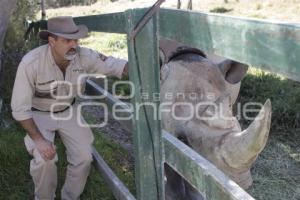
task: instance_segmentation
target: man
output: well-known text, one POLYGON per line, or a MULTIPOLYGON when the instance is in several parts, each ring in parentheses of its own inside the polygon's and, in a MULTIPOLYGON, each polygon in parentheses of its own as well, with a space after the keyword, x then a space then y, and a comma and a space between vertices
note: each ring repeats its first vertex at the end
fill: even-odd
POLYGON ((89 172, 92 159, 91 151, 91 147, 93 140, 93 135, 89 127, 80 126, 77 121, 77 117, 83 121, 77 109, 77 105, 75 99, 77 89, 84 84, 84 79, 80 79, 81 75, 94 73, 108 75, 113 75, 121 78, 122 74, 127 72, 128 66, 125 60, 118 59, 111 57, 107 57, 93 50, 78 46, 78 39, 85 37, 88 31, 87 27, 83 25, 76 25, 71 17, 57 17, 48 20, 48 30, 44 30, 39 33, 41 39, 48 40, 48 44, 39 47, 26 54, 19 65, 14 86, 11 104, 13 117, 21 123, 22 127, 26 130, 27 134, 24 139, 27 150, 33 157, 30 163, 30 171, 35 187, 35 199, 43 200, 54 199, 57 183, 56 163, 57 159, 56 149, 54 143, 55 132, 58 133, 66 149, 68 165, 65 183, 61 192, 61 198, 68 200, 78 200, 83 191, 89 172), (65 120, 56 120, 60 118, 65 120))

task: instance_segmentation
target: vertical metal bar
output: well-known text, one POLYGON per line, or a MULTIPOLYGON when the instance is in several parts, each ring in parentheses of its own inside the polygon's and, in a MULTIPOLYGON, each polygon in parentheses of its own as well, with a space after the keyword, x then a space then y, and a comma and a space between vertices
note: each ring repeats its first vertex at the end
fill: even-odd
MULTIPOLYGON (((144 200, 164 200, 164 184, 163 179, 164 175, 163 168, 163 162, 162 141, 160 121, 158 118, 159 101, 154 101, 154 95, 159 96, 159 70, 158 47, 158 16, 155 15, 145 26, 141 32, 137 35, 135 39, 128 39, 129 64, 129 76, 135 87, 135 94, 132 103, 134 107, 133 134, 134 140, 135 162, 135 177, 137 189, 137 199, 144 200), (142 98, 146 97, 150 98, 142 98)), ((136 22, 140 19, 141 16, 139 11, 126 10, 128 33, 128 38, 134 27, 136 22)))

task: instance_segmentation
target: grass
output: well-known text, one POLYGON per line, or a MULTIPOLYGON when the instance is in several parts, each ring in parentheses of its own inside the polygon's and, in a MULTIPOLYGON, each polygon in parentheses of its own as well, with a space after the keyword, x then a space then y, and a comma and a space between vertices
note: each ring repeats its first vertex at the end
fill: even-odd
MULTIPOLYGON (((0 200, 16 200, 33 199, 34 186, 29 173, 29 162, 31 158, 27 152, 24 145, 23 138, 25 135, 24 131, 16 122, 12 122, 9 128, 0 128, 0 186, 1 184, 0 193, 0 200)), ((134 193, 135 191, 132 167, 126 162, 126 158, 129 156, 127 152, 119 146, 107 139, 102 137, 100 133, 94 131, 95 139, 94 146, 128 188, 134 193)), ((114 198, 112 194, 99 174, 94 168, 92 168, 86 187, 82 196, 82 199, 90 199, 113 200, 114 198)), ((59 160, 57 164, 58 168, 58 180, 57 199, 60 199, 60 190, 64 182, 66 166, 66 162, 65 149, 58 136, 56 140, 57 149, 59 160)))
MULTIPOLYGON (((299 0, 287 0, 283 1, 273 0, 263 0, 265 1, 257 0, 239 0, 241 1, 230 0, 227 4, 222 0, 207 0, 203 1, 195 0, 193 2, 193 10, 200 11, 209 12, 218 8, 223 7, 227 9, 233 9, 225 14, 231 15, 258 18, 262 18, 281 21, 284 21, 292 23, 299 23, 300 19, 299 13, 300 7, 299 0)), ((123 11, 128 9, 144 7, 149 7, 154 4, 157 0, 137 0, 133 1, 127 0, 119 0, 109 4, 109 0, 100 0, 96 3, 91 6, 79 6, 67 7, 56 9, 47 9, 47 16, 50 17, 61 15, 79 16, 86 15, 93 15, 114 12, 118 12, 123 11)), ((170 8, 176 8, 177 4, 177 0, 167 0, 161 7, 170 8)), ((182 7, 187 9, 187 1, 182 1, 182 7)), ((38 19, 40 15, 38 12, 38 19)))
MULTIPOLYGON (((256 161, 251 170, 254 182, 250 189, 246 190, 255 198, 265 200, 272 200, 291 199, 295 200, 300 198, 300 149, 299 145, 300 141, 300 106, 299 102, 300 98, 300 83, 295 82, 281 77, 277 75, 259 70, 255 68, 250 68, 248 74, 242 82, 240 94, 238 101, 243 104, 247 102, 258 102, 262 103, 269 97, 272 103, 272 118, 270 134, 267 144, 265 148, 256 161)), ((241 120, 241 124, 245 129, 251 121, 241 120)))
POLYGON ((95 49, 105 54, 105 55, 109 55, 120 58, 127 59, 127 42, 126 35, 122 34, 103 33, 99 32, 90 32, 87 38, 85 38, 80 41, 81 45, 90 48, 95 49))
POLYGON ((259 102, 264 103, 265 100, 269 98, 272 103, 272 127, 295 128, 300 127, 300 103, 300 83, 287 79, 281 77, 275 74, 270 73, 262 71, 257 69, 251 68, 248 74, 242 82, 242 84, 238 101, 243 104, 247 102, 259 102))
POLYGON ((253 176, 254 183, 248 191, 251 195, 257 199, 269 200, 278 199, 278 200, 285 199, 293 200, 300 199, 300 190, 299 186, 300 180, 300 161, 299 156, 300 148, 298 147, 300 140, 299 135, 298 137, 294 129, 284 134, 289 135, 290 139, 283 138, 280 132, 272 131, 272 135, 269 139, 265 149, 259 157, 251 171, 253 176))
POLYGON ((222 7, 215 7, 217 8, 212 8, 214 9, 210 10, 210 12, 215 13, 227 13, 232 11, 234 9, 229 9, 222 7))
POLYGON ((30 177, 29 173, 29 156, 26 151, 23 140, 23 136, 21 128, 15 125, 9 127, 9 129, 5 129, 1 128, 0 135, 0 156, 1 160, 0 165, 0 176, 1 194, 0 199, 30 199, 32 192, 33 188, 33 184, 30 177))

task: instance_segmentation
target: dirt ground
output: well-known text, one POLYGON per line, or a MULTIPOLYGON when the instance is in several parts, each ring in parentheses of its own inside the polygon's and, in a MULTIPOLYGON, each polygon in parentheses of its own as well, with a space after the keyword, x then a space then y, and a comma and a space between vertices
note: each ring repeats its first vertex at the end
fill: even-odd
MULTIPOLYGON (((97 129, 100 132, 106 137, 110 139, 121 146, 133 155, 132 134, 125 130, 125 128, 117 121, 110 115, 109 114, 107 123, 108 124, 103 127, 95 128, 93 129, 97 129)), ((104 115, 104 111, 101 107, 95 106, 90 106, 88 107, 84 107, 84 111, 88 113, 91 117, 93 117, 95 121, 93 123, 101 124, 104 120, 105 114, 104 115)))

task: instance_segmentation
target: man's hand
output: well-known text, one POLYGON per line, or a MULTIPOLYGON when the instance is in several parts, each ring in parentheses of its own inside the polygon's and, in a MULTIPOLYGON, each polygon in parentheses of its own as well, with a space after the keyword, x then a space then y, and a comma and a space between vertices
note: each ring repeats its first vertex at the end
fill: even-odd
POLYGON ((49 141, 45 139, 40 139, 35 141, 34 141, 36 145, 36 147, 38 151, 41 155, 44 160, 47 161, 45 160, 50 160, 54 159, 54 158, 56 154, 56 148, 54 144, 49 141))
POLYGON ((40 132, 32 118, 31 118, 21 121, 20 122, 20 123, 30 137, 34 142, 36 145, 38 151, 41 155, 44 160, 52 160, 55 156, 56 152, 56 148, 54 144, 44 138, 40 132))
POLYGON ((128 61, 125 65, 125 66, 123 70, 122 76, 127 75, 128 75, 129 68, 128 65, 128 61))

